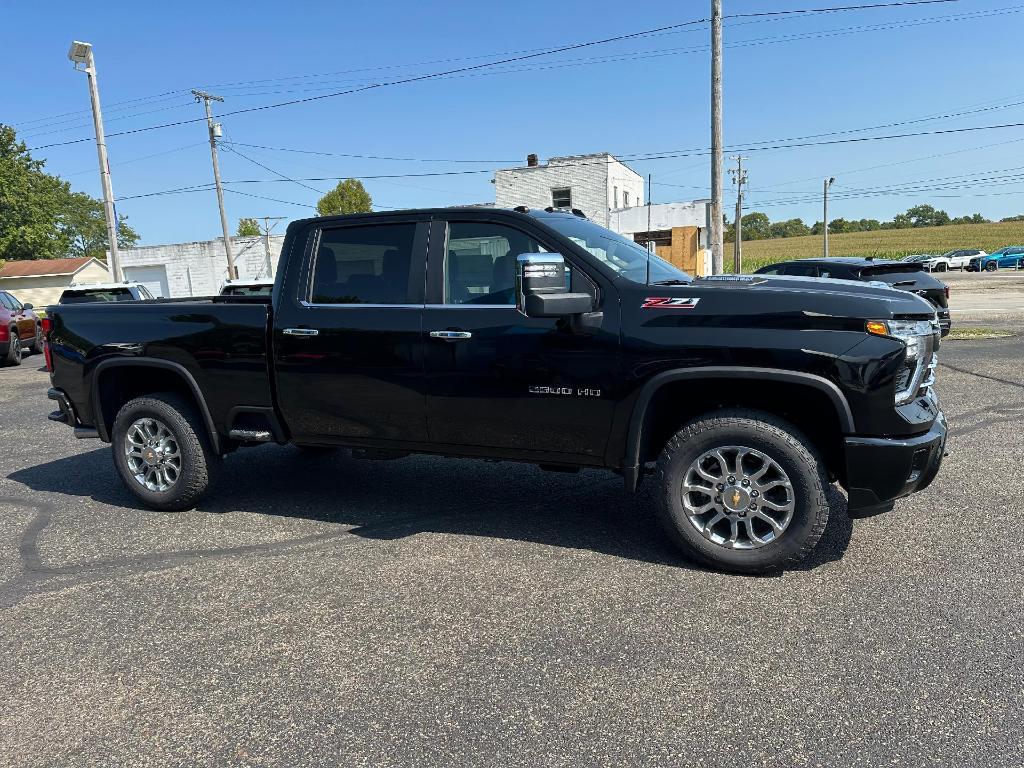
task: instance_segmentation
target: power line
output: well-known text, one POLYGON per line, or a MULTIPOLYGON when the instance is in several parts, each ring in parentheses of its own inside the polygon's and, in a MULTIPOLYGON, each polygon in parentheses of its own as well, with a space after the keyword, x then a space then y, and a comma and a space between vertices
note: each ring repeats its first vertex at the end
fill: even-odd
POLYGON ((223 147, 229 151, 253 164, 278 176, 282 179, 320 194, 324 194, 323 190, 318 189, 300 181, 291 178, 241 153, 230 144, 224 144, 223 147))
MULTIPOLYGON (((221 118, 306 103, 387 87, 447 77, 575 50, 645 37, 669 31, 707 23, 707 19, 701 18, 632 33, 545 49, 488 62, 460 67, 448 70, 411 76, 388 81, 367 84, 329 93, 245 108, 223 113, 221 118)), ((178 126, 199 121, 201 119, 189 119, 112 133, 109 137, 126 135, 178 126)), ((907 5, 925 5, 959 1, 955 0, 909 0, 905 2, 871 4, 872 8, 896 7, 907 5)), ((864 6, 848 6, 817 9, 803 9, 798 12, 805 14, 837 12, 844 9, 859 10, 864 6)), ((71 145, 91 140, 84 138, 33 147, 32 151, 54 147, 71 145)), ((731 17, 741 17, 746 15, 736 14, 731 17)))
POLYGON ((397 157, 359 154, 319 151, 263 145, 239 142, 230 142, 234 145, 274 151, 325 156, 392 161, 438 163, 442 162, 476 164, 511 163, 518 161, 513 159, 473 159, 397 157))
MULTIPOLYGON (((871 137, 856 137, 824 141, 762 147, 726 147, 730 151, 736 152, 743 151, 753 152, 788 148, 865 142, 879 140, 889 140, 934 135, 942 135, 993 129, 1024 128, 1024 123, 1009 124, 918 132, 871 137)), ((493 173, 493 169, 425 172, 406 174, 351 175, 327 177, 315 177, 299 179, 286 179, 295 182, 301 181, 310 182, 337 181, 347 179, 369 180, 380 179, 457 176, 493 173)), ((633 158, 630 162, 638 162, 709 154, 706 149, 696 152, 666 153, 633 158)), ((209 189, 209 185, 198 185, 158 192, 122 197, 119 201, 166 194, 175 194, 209 189)), ((273 183, 279 183, 280 179, 246 179, 222 182, 226 185, 273 183)), ((590 165, 604 165, 611 161, 602 160, 588 163, 578 163, 574 167, 590 165)))

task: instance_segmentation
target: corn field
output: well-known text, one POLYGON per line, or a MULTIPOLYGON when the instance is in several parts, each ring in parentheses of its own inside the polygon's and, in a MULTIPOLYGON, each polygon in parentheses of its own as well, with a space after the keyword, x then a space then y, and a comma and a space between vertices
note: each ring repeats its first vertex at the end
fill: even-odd
MULTIPOLYGON (((1008 245, 1024 245, 1024 222, 1007 222, 1003 223, 960 225, 848 233, 829 236, 830 256, 871 256, 881 258, 899 258, 914 254, 939 254, 959 248, 980 248, 988 253, 1008 245)), ((798 258, 820 257, 822 253, 822 236, 817 236, 748 241, 743 244, 743 272, 751 272, 763 266, 780 261, 798 258)), ((724 260, 727 272, 732 270, 732 243, 725 244, 724 260)))

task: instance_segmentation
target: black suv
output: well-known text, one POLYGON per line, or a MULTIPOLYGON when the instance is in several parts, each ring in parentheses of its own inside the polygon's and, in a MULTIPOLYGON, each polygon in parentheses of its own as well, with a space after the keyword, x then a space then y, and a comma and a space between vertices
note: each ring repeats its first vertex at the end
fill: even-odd
POLYGON ((865 281, 875 282, 922 296, 934 306, 943 337, 951 331, 951 319, 948 307, 949 287, 929 274, 924 263, 882 260, 854 257, 834 257, 830 258, 811 258, 780 262, 758 269, 755 274, 865 281))

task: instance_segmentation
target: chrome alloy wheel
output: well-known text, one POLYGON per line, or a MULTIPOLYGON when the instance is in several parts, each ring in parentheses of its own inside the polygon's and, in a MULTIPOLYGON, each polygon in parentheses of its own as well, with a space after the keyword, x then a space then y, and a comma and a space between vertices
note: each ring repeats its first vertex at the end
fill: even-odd
POLYGON ((170 489, 177 481, 181 472, 182 459, 176 438, 167 426, 159 420, 147 417, 139 419, 132 423, 127 431, 124 449, 127 466, 137 482, 150 491, 164 492, 170 489))
POLYGON ((795 508, 795 495, 789 477, 779 464, 763 452, 744 446, 725 446, 706 452, 691 463, 684 477, 681 491, 683 507, 691 524, 709 541, 729 549, 756 549, 777 540, 784 532, 792 520, 795 508))

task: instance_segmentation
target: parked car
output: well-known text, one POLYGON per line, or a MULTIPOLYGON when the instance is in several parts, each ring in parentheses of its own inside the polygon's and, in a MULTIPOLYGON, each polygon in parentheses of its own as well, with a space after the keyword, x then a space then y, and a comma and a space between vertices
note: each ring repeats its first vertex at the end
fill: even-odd
POLYGON ((142 283, 126 282, 121 283, 73 284, 63 291, 58 301, 61 305, 100 302, 118 302, 144 300, 150 300, 154 298, 151 292, 142 283))
POLYGON ((918 295, 865 283, 808 281, 759 274, 695 279, 626 238, 589 221, 579 212, 484 209, 464 207, 306 219, 289 225, 271 303, 224 297, 105 306, 56 306, 47 327, 54 419, 73 427, 76 435, 112 442, 112 458, 125 485, 144 505, 167 510, 190 509, 209 488, 222 455, 244 446, 275 442, 322 450, 342 446, 365 458, 395 459, 413 452, 527 462, 558 472, 597 467, 620 474, 629 492, 646 479, 666 533, 686 555, 706 564, 740 572, 758 572, 799 562, 815 548, 831 514, 826 488, 836 478, 845 488, 854 514, 877 513, 932 482, 943 458, 946 428, 933 387, 940 337, 933 307, 918 295))
POLYGON ((928 254, 917 254, 904 257, 898 261, 904 262, 917 263, 926 262, 936 258, 934 255, 928 254))
POLYGON ((269 296, 272 292, 274 280, 227 280, 221 290, 220 295, 225 296, 269 296))
POLYGON ((936 312, 943 336, 947 336, 951 329, 951 319, 948 307, 949 287, 928 274, 923 262, 889 261, 866 258, 835 257, 803 259, 773 264, 757 270, 755 274, 767 274, 877 282, 921 296, 931 303, 936 312))
POLYGON ((967 271, 982 271, 993 272, 1000 268, 1024 268, 1024 246, 1007 246, 989 254, 977 256, 971 259, 967 271))
POLYGON ((961 271, 967 268, 972 258, 977 257, 982 257, 987 255, 985 251, 978 249, 958 249, 947 252, 941 255, 922 260, 928 270, 941 272, 956 269, 961 271))
POLYGON ((40 320, 33 310, 33 304, 23 304, 9 292, 0 291, 0 363, 7 365, 20 365, 25 348, 30 352, 41 352, 43 345, 43 333, 40 320))

